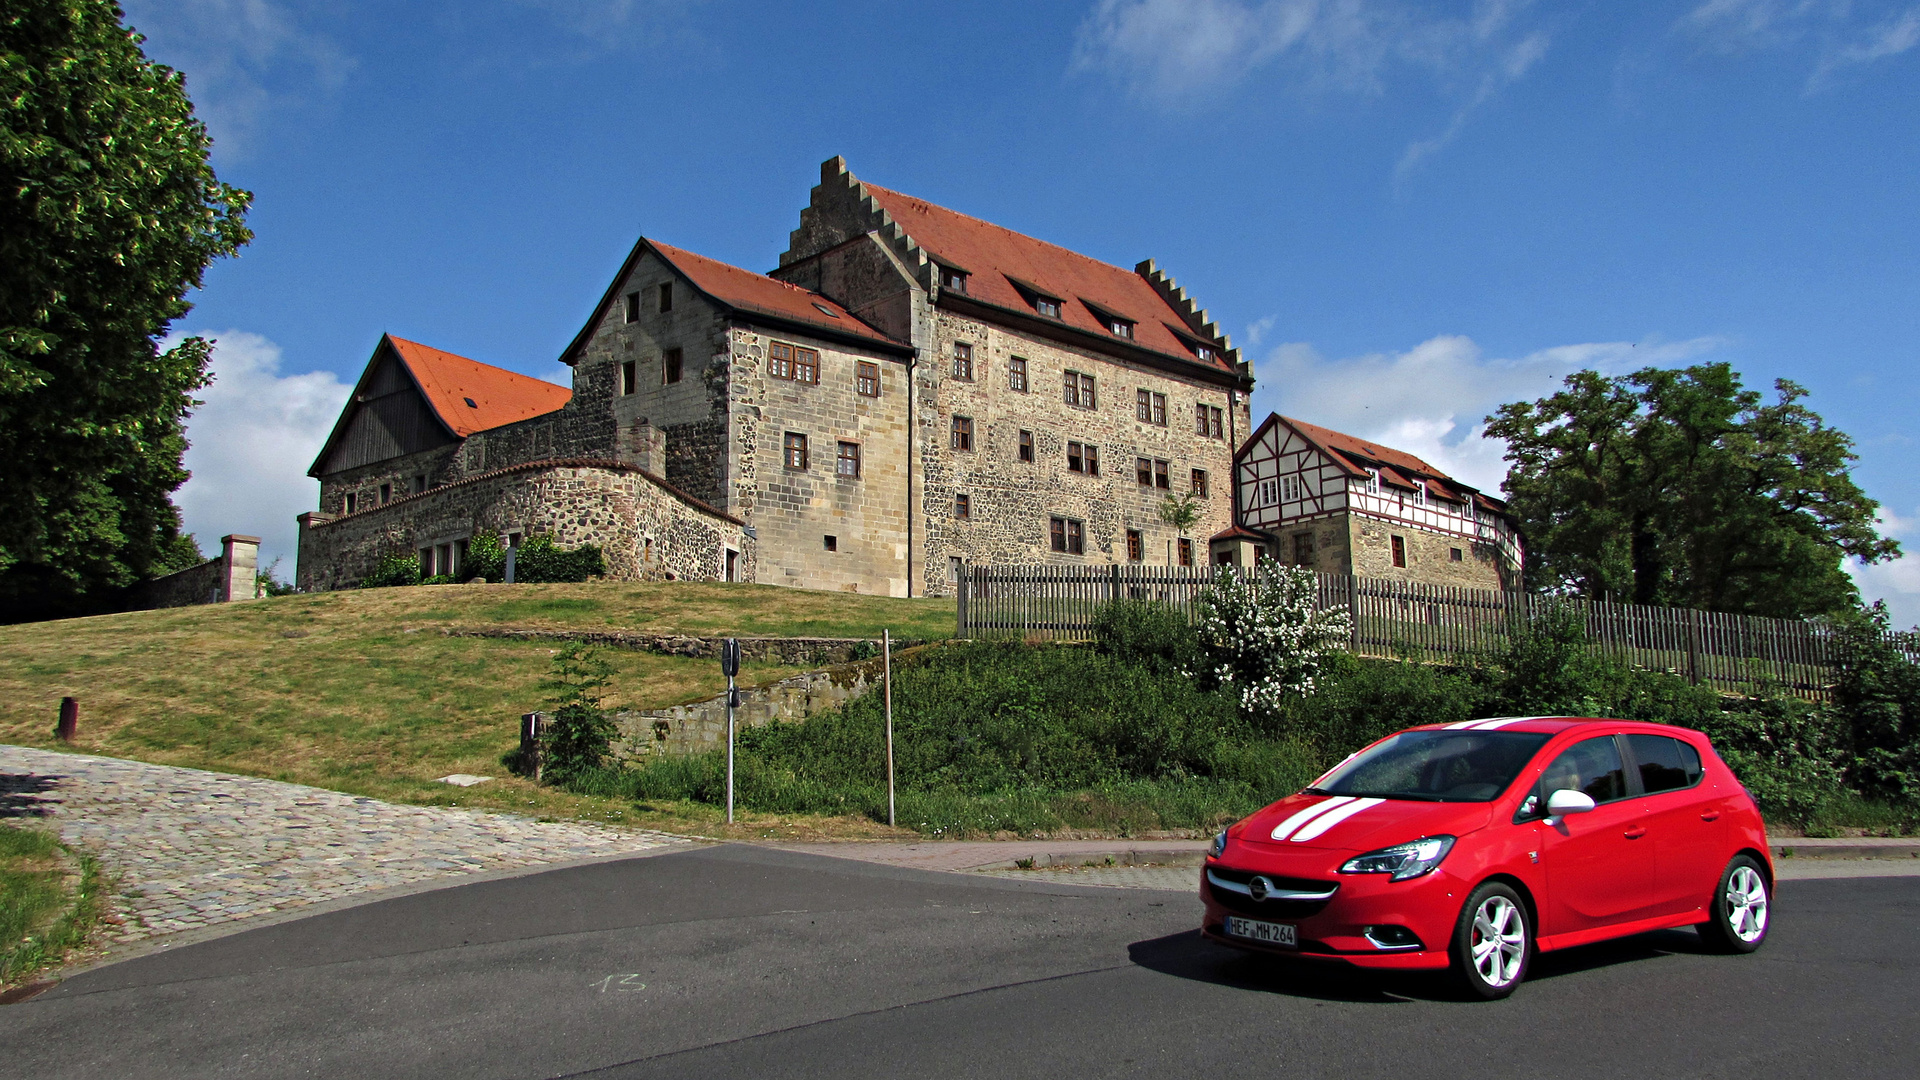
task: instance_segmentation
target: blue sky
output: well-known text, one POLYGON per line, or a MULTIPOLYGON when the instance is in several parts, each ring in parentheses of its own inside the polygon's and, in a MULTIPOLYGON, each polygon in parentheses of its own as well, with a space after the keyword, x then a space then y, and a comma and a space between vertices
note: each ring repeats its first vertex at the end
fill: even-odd
MULTIPOLYGON (((1809 387, 1812 407, 1859 440, 1859 479, 1884 504, 1890 533, 1920 544, 1920 481, 1911 474, 1920 322, 1920 3, 1915 0, 1507 0, 1091 0, 950 4, 753 4, 727 0, 329 0, 126 0, 151 56, 185 70, 223 178, 256 192, 254 245, 213 269, 181 331, 217 335, 216 383, 191 425, 193 479, 178 498, 203 543, 229 531, 258 532, 291 566, 292 514, 312 507, 318 488, 303 473, 382 330, 544 377, 639 232, 759 271, 774 267, 824 158, 844 154, 857 175, 1125 266, 1152 256, 1205 304, 1256 364, 1256 404, 1392 443, 1490 488, 1503 474, 1499 447, 1477 437, 1479 419, 1501 402, 1540 396, 1569 370, 1726 359, 1759 388, 1785 376, 1809 387)), ((1920 561, 1862 569, 1866 594, 1886 597, 1902 623, 1920 622, 1920 561)))

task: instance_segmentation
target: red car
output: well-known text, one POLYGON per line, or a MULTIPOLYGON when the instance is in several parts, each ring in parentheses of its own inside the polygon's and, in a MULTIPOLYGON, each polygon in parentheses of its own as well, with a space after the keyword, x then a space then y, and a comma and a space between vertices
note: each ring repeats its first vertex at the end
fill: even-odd
POLYGON ((1773 871, 1763 820, 1754 802, 1700 732, 1657 724, 1593 719, 1521 717, 1488 719, 1405 730, 1360 750, 1303 791, 1267 807, 1215 836, 1202 874, 1205 936, 1235 947, 1386 969, 1452 969, 1473 994, 1503 998, 1520 984, 1535 953, 1666 928, 1696 926, 1704 940, 1725 951, 1751 952, 1767 938, 1773 871))

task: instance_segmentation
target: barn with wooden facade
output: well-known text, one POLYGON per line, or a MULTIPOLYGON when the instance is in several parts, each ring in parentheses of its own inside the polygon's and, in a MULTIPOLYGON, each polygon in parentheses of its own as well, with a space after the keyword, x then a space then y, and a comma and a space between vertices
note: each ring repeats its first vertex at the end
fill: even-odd
POLYGON ((1504 502, 1450 477, 1412 454, 1273 413, 1237 451, 1233 464, 1235 524, 1211 538, 1212 561, 1248 565, 1262 555, 1324 572, 1484 589, 1517 589, 1525 553, 1504 502))

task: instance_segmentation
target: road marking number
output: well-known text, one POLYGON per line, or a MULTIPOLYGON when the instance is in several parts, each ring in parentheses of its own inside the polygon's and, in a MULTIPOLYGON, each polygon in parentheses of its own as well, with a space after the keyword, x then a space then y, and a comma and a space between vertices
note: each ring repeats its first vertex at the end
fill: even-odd
POLYGON ((613 974, 589 984, 590 987, 597 987, 600 993, 613 992, 632 992, 646 989, 646 984, 637 980, 641 977, 637 974, 613 974))

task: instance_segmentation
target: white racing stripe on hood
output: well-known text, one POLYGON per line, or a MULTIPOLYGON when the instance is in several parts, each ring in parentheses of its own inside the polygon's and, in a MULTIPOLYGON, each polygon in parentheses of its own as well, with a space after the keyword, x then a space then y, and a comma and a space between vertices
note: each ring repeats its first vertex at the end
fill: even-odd
POLYGON ((1473 730, 1481 731, 1498 729, 1510 724, 1517 723, 1530 718, 1520 717, 1510 717, 1484 721, 1473 726, 1473 730))
POLYGON ((1318 815, 1334 810, 1343 805, 1354 802, 1353 796, 1337 796, 1315 804, 1294 814, 1272 830, 1271 838, 1275 840, 1284 840, 1291 831, 1318 815))
POLYGON ((1314 839, 1348 818, 1385 802, 1383 798, 1367 798, 1357 800, 1319 817, 1291 837, 1291 841, 1298 842, 1314 839))

